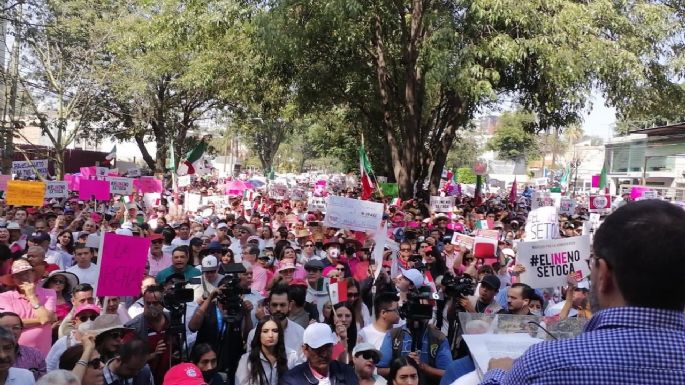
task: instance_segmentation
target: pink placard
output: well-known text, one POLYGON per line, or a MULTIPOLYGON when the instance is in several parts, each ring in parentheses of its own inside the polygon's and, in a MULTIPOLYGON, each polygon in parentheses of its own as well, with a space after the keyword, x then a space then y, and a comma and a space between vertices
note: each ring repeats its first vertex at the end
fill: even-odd
POLYGON ((93 176, 93 177, 97 176, 97 167, 93 166, 89 167, 82 167, 80 168, 81 174, 84 178, 87 178, 93 176))
POLYGON ((68 189, 71 191, 78 191, 80 187, 80 184, 81 174, 65 174, 64 177, 64 181, 68 182, 68 189))
POLYGON ((137 179, 134 179, 133 183, 139 193, 143 194, 146 193, 162 193, 163 191, 162 181, 157 179, 153 177, 142 177, 137 179))
POLYGON ((135 296, 140 294, 140 283, 145 273, 145 267, 150 244, 149 238, 144 238, 105 233, 101 253, 101 258, 99 262, 100 272, 97 285, 96 296, 135 296))
POLYGON ((591 182, 591 187, 593 188, 597 188, 599 187, 600 175, 592 175, 591 182))
POLYGON ((636 200, 638 198, 642 197, 643 193, 646 191, 650 191, 650 188, 648 187, 637 186, 631 188, 630 195, 632 200, 636 200))
POLYGON ((12 180, 12 176, 10 175, 0 175, 0 191, 6 191, 8 181, 12 180))
POLYGON ((79 199, 84 200, 96 199, 97 200, 110 200, 110 183, 107 181, 93 180, 89 180, 85 179, 80 181, 79 195, 79 199))

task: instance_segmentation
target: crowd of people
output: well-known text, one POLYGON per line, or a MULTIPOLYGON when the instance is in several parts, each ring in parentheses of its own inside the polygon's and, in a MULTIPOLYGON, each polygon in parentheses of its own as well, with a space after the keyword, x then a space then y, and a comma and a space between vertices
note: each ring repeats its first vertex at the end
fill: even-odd
MULTIPOLYGON (((608 216, 594 234, 590 279, 579 280, 570 274, 565 285, 536 290, 519 279, 525 269, 517 259, 517 245, 523 240, 530 204, 528 188, 520 200, 496 195, 456 196, 451 212, 435 213, 426 197, 403 201, 382 198, 387 241, 377 245, 372 234, 324 226, 325 210, 308 208, 307 200, 271 199, 267 188, 241 198, 224 196, 213 182, 204 181, 187 189, 210 199, 194 212, 184 211, 182 199, 163 198, 154 206, 146 206, 140 198, 124 204, 116 197, 104 204, 72 199, 46 201, 44 207, 1 207, 0 232, 0 384, 165 385, 323 385, 567 384, 680 384, 685 373, 685 296, 677 283, 685 264, 685 211, 669 203, 657 199, 625 203, 608 216), (459 313, 512 315, 587 319, 584 332, 575 338, 536 344, 518 359, 492 359, 488 368, 477 368, 460 334, 468 332, 459 320, 459 313), (136 296, 97 296, 100 260, 99 239, 107 232, 150 239, 145 275, 138 278, 141 292, 136 296), (455 234, 476 234, 484 225, 496 234, 497 246, 492 255, 475 257, 473 251, 456 241, 455 234), (372 257, 377 248, 383 248, 382 259, 372 257)), ((580 203, 572 215, 560 215, 558 237, 578 237, 590 217, 587 208, 580 203)), ((322 192, 356 198, 356 189, 322 192)))

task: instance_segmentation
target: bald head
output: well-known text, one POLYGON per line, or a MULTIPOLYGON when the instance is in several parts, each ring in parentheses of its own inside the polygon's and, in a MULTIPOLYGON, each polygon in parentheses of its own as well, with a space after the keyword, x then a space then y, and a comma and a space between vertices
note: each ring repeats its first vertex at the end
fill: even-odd
POLYGON ((45 251, 42 247, 38 246, 30 246, 27 251, 25 257, 33 267, 45 261, 45 251))

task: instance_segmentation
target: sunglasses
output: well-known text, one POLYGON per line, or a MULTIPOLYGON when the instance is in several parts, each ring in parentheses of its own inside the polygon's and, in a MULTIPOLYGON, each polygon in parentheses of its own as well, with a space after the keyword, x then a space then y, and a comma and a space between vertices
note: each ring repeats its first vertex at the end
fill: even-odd
POLYGON ((312 244, 305 244, 304 247, 314 247, 314 245, 312 244))
POLYGON ((99 316, 96 314, 94 314, 89 316, 87 315, 83 315, 76 317, 82 322, 87 322, 88 320, 93 321, 99 316))
POLYGON ((119 331, 111 331, 105 333, 105 337, 107 337, 115 339, 119 339, 123 338, 124 334, 123 332, 119 331))
POLYGON ((379 362, 379 358, 377 354, 375 352, 371 351, 363 351, 365 352, 361 352, 356 355, 357 358, 361 356, 363 359, 368 360, 373 360, 374 364, 376 364, 379 362))
POLYGON ((94 369, 98 369, 102 367, 102 364, 103 366, 105 362, 99 357, 88 362, 87 365, 94 369))
POLYGON ((402 248, 399 250, 404 252, 407 251, 411 251, 411 248, 402 248))
POLYGON ((56 284, 58 284, 62 285, 66 284, 66 280, 64 279, 53 279, 49 282, 56 284))

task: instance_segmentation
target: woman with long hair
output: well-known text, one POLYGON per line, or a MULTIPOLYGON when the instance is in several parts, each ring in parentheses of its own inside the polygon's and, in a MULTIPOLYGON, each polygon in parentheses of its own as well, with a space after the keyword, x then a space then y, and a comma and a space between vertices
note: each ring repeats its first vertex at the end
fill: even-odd
POLYGON ((262 239, 263 247, 271 247, 273 248, 275 244, 273 231, 270 226, 263 226, 261 230, 260 238, 262 239))
POLYGON ((420 383, 419 371, 416 363, 412 360, 405 357, 398 357, 392 361, 390 365, 389 380, 390 385, 419 385, 420 383))
POLYGON ((347 301, 352 307, 356 324, 357 330, 360 330, 364 327, 372 322, 368 307, 364 303, 361 299, 361 290, 359 282, 353 278, 346 278, 347 286, 347 301))
POLYGON ((332 306, 335 313, 335 319, 332 312, 325 322, 329 324, 340 340, 338 344, 334 345, 333 350, 333 358, 343 363, 351 363, 352 352, 357 341, 357 326, 355 320, 354 312, 352 307, 348 302, 344 301, 332 306))
POLYGON ((236 384, 243 385, 277 385, 279 377, 283 375, 287 370, 298 364, 297 353, 293 350, 285 348, 285 337, 283 329, 280 323, 270 316, 266 316, 256 325, 254 337, 251 344, 251 350, 243 355, 239 362, 236 374, 236 384))
POLYGON ((201 238, 196 237, 191 239, 189 245, 190 245, 189 250, 190 251, 189 256, 189 264, 193 266, 200 266, 203 257, 202 253, 203 247, 203 242, 201 238))
POLYGON ((209 385, 223 385, 227 383, 217 370, 217 356, 209 343, 200 343, 193 346, 190 356, 191 362, 197 366, 202 372, 204 381, 209 385))

